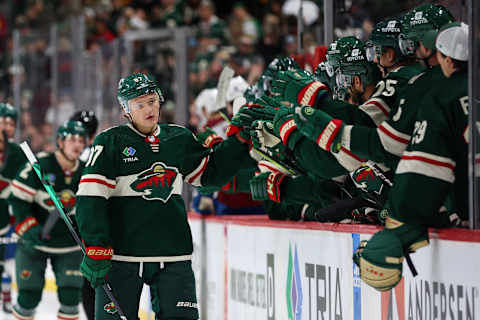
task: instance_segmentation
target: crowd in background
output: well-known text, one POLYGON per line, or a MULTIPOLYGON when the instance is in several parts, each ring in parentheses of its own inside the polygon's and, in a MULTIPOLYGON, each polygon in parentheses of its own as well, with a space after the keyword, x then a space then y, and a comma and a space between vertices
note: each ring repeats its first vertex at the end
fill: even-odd
MULTIPOLYGON (((243 1, 232 3, 204 0, 164 0, 160 1, 144 0, 26 0, 13 2, 0 0, 0 100, 13 103, 14 91, 13 79, 16 74, 21 84, 20 124, 20 139, 29 139, 35 151, 52 150, 55 146, 51 133, 65 120, 63 116, 81 108, 93 108, 93 105, 75 106, 72 90, 74 71, 73 54, 76 49, 72 40, 78 30, 70 18, 80 16, 84 18, 86 31, 84 56, 95 56, 99 51, 102 57, 101 66, 106 74, 112 74, 114 62, 112 44, 128 31, 187 26, 193 30, 189 42, 189 101, 193 102, 202 89, 215 87, 221 70, 227 63, 250 84, 254 83, 262 73, 266 65, 276 57, 297 55, 297 24, 295 0, 243 1), (61 36, 57 42, 58 58, 58 91, 56 96, 52 95, 51 77, 52 49, 49 42, 49 26, 55 23, 61 36), (21 38, 20 64, 14 64, 13 53, 13 30, 18 30, 21 38)), ((346 1, 347 7, 336 8, 335 37, 352 35, 365 40, 375 23, 386 16, 407 10, 421 1, 362 0, 351 3, 346 1)), ((171 46, 153 46, 147 43, 135 43, 134 71, 150 72, 157 79, 167 99, 164 109, 164 121, 174 122, 173 111, 175 107, 175 85, 172 80, 175 70, 174 51, 171 46)), ((304 14, 305 26, 303 45, 306 57, 314 55, 315 47, 322 42, 323 27, 323 2, 319 0, 309 1, 304 14)), ((118 107, 113 95, 104 95, 101 107, 110 110, 118 107)), ((189 126, 195 130, 199 122, 196 112, 190 112, 189 126)), ((102 128, 116 123, 119 119, 104 119, 102 128)), ((114 80, 100 85, 112 92, 114 80)), ((439 3, 447 5, 461 1, 446 0, 439 3)), ((93 97, 94 93, 85 90, 81 94, 93 97)))

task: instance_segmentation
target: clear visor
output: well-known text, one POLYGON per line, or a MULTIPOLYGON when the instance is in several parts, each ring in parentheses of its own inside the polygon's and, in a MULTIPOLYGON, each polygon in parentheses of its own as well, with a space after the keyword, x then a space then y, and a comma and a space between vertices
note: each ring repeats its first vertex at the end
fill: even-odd
POLYGON ((338 72, 336 76, 336 85, 338 89, 346 89, 351 87, 353 76, 338 72))
POLYGON ((326 62, 325 63, 325 67, 327 74, 330 78, 333 77, 335 72, 334 73, 334 69, 333 67, 330 63, 326 62))
POLYGON ((334 90, 333 94, 333 98, 338 100, 345 101, 348 95, 348 91, 344 88, 337 88, 337 86, 334 90))
POLYGON ((263 91, 265 92, 269 92, 271 87, 272 79, 269 77, 265 77, 263 80, 263 91))
POLYGON ((367 59, 369 62, 373 62, 375 55, 375 47, 373 46, 371 46, 366 48, 366 55, 367 59))
POLYGON ((402 53, 407 56, 411 56, 415 54, 416 48, 416 43, 414 40, 410 39, 408 39, 405 35, 401 34, 399 36, 398 44, 399 42, 399 47, 402 53))

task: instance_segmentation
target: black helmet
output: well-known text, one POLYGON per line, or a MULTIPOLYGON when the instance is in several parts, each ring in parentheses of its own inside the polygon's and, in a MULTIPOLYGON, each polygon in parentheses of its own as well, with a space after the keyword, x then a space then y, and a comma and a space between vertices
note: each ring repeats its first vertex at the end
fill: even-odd
POLYGON ((78 111, 71 116, 70 120, 82 122, 83 126, 84 126, 88 136, 90 138, 94 136, 97 130, 98 126, 98 122, 97 117, 96 117, 94 112, 89 110, 84 110, 82 111, 78 111))

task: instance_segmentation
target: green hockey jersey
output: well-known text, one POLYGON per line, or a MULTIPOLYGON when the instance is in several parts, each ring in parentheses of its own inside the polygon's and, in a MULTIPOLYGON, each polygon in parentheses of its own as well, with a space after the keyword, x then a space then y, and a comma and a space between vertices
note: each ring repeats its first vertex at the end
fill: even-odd
POLYGON ((2 162, 3 167, 0 173, 0 236, 4 235, 9 231, 10 227, 10 215, 8 211, 8 204, 7 200, 11 192, 11 182, 15 177, 20 168, 26 163, 26 159, 20 147, 16 144, 12 142, 8 142, 6 150, 7 157, 2 162))
POLYGON ((467 155, 468 139, 467 132, 469 103, 468 98, 468 86, 467 73, 454 73, 451 77, 439 81, 432 92, 422 100, 415 122, 411 140, 396 169, 395 182, 386 206, 392 216, 402 222, 426 225, 435 225, 435 216, 451 191, 457 214, 464 220, 468 219, 468 178, 467 155))
POLYGON ((415 65, 401 66, 392 71, 383 79, 378 82, 372 95, 368 100, 359 106, 355 106, 342 101, 334 100, 329 100, 316 108, 321 109, 335 118, 343 120, 347 124, 352 124, 363 125, 373 127, 377 126, 387 119, 391 110, 395 104, 399 91, 405 86, 410 79, 424 70, 425 68, 419 64, 413 64, 415 65))
POLYGON ((157 129, 154 135, 147 137, 136 130, 130 125, 114 127, 103 132, 96 137, 79 186, 76 217, 81 235, 87 246, 113 247, 113 260, 136 262, 164 262, 190 260, 192 252, 192 238, 182 195, 183 180, 197 187, 208 186, 222 186, 243 167, 248 166, 249 161, 248 146, 239 142, 236 137, 229 138, 217 145, 214 150, 202 146, 190 131, 181 126, 162 124, 157 129))
POLYGON ((348 125, 344 130, 349 131, 350 141, 348 148, 354 153, 363 158, 384 164, 391 169, 394 170, 407 146, 414 128, 415 119, 419 105, 419 98, 425 96, 430 90, 434 89, 438 80, 444 78, 440 66, 435 66, 411 78, 399 93, 397 98, 397 102, 393 104, 388 119, 375 128, 354 125, 350 127, 348 125))
MULTIPOLYGON (((8 201, 11 206, 17 223, 20 223, 28 217, 35 217, 40 226, 44 226, 50 214, 57 215, 55 205, 44 188, 42 184, 30 163, 26 163, 17 174, 11 185, 11 194, 8 201)), ((48 180, 52 185, 64 207, 67 214, 71 215, 75 215, 75 197, 83 168, 83 163, 78 160, 72 172, 65 173, 60 166, 56 158, 55 153, 39 153, 37 156, 40 166, 44 172, 48 180)), ((61 219, 58 219, 49 233, 51 240, 41 240, 39 244, 35 246, 38 250, 51 253, 65 253, 81 249, 76 244, 73 238, 65 224, 61 219)))
MULTIPOLYGON (((320 105, 320 108, 334 118, 342 120, 346 126, 348 143, 345 143, 339 152, 333 154, 338 164, 348 171, 352 171, 358 168, 367 157, 362 156, 351 150, 350 141, 352 134, 350 134, 352 126, 361 126, 367 128, 375 128, 386 121, 389 117, 392 109, 396 104, 395 102, 400 91, 407 85, 408 81, 425 69, 419 63, 414 65, 402 66, 392 71, 383 79, 377 83, 374 93, 366 102, 359 106, 351 105, 345 102, 337 101, 329 103, 324 107, 320 105)), ((328 168, 333 168, 333 165, 329 165, 328 168)))

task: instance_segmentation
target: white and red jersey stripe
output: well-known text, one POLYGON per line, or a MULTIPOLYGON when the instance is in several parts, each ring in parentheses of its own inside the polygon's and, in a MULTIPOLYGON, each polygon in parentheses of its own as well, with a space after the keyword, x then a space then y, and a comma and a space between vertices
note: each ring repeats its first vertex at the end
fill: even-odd
POLYGON ((203 174, 207 167, 207 165, 209 161, 209 156, 207 156, 203 158, 198 167, 185 177, 185 180, 189 183, 196 187, 201 187, 201 179, 203 174))
POLYGON ((374 122, 377 126, 379 125, 388 118, 390 111, 390 107, 386 104, 384 100, 380 98, 371 98, 363 104, 359 106, 359 109, 365 112, 374 122))
POLYGON ((12 189, 13 190, 11 190, 14 196, 22 200, 32 203, 34 200, 36 193, 37 195, 37 190, 32 188, 29 186, 16 180, 13 180, 11 185, 12 189))
POLYGON ((406 149, 410 140, 411 136, 403 133, 395 129, 386 122, 383 122, 379 127, 378 125, 377 131, 379 138, 385 150, 390 153, 399 157, 401 157, 403 153, 406 149))
POLYGON ((353 171, 360 167, 364 161, 364 160, 359 157, 343 146, 342 146, 340 151, 337 153, 332 153, 335 157, 341 166, 342 165, 348 172, 353 171))
POLYGON ((416 151, 404 152, 396 170, 396 174, 413 173, 438 179, 451 183, 455 182, 455 177, 454 172, 456 164, 453 160, 447 157, 440 156, 424 152, 416 151))
POLYGON ((110 197, 116 186, 116 180, 109 179, 102 175, 96 174, 86 174, 81 177, 78 190, 77 192, 77 196, 98 196, 107 199, 110 197))

